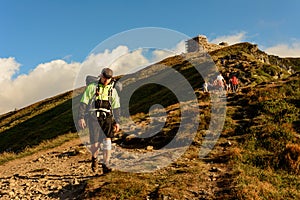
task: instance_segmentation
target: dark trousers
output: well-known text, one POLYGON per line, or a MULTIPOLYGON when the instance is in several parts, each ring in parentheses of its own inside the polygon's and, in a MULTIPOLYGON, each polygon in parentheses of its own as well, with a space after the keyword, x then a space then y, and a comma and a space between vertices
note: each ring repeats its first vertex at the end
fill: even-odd
POLYGON ((88 124, 90 136, 90 143, 93 144, 97 143, 98 142, 102 142, 106 137, 111 138, 114 136, 113 127, 115 123, 115 120, 114 120, 112 115, 110 115, 105 117, 101 116, 98 118, 97 118, 93 116, 88 117, 88 124))

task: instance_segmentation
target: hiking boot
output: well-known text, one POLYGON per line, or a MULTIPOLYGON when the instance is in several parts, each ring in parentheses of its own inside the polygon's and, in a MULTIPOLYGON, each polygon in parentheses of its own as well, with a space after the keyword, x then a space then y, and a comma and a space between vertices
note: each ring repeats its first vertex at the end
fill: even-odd
POLYGON ((112 168, 108 167, 106 164, 102 164, 103 172, 103 174, 108 173, 112 171, 112 168))
POLYGON ((91 168, 93 172, 96 172, 98 169, 98 162, 97 158, 92 157, 92 161, 91 168))

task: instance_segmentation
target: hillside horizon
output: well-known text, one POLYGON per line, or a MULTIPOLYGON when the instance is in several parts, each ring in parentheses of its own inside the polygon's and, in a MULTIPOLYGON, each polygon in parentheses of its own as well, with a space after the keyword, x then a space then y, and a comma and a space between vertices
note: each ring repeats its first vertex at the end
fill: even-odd
MULTIPOLYGON (((258 48, 257 44, 253 44, 248 42, 244 42, 238 43, 231 45, 225 44, 227 45, 222 45, 210 43, 208 41, 200 42, 200 44, 211 57, 213 55, 221 49, 223 49, 222 51, 226 50, 226 48, 229 49, 236 46, 239 46, 243 48, 243 46, 249 46, 246 48, 251 48, 258 52, 258 54, 260 58, 258 59, 262 59, 266 58, 270 64, 278 65, 284 69, 292 71, 298 71, 300 67, 300 57, 281 57, 276 55, 268 54, 262 51, 258 48)), ((0 117, 9 115, 17 111, 30 107, 43 101, 47 101, 52 99, 53 97, 62 95, 66 93, 72 92, 74 89, 67 90, 69 91, 59 93, 51 97, 51 96, 35 102, 31 104, 24 106, 20 108, 16 108, 13 110, 0 114, 0 117)), ((226 43, 226 41, 225 41, 221 43, 226 43)), ((168 59, 167 57, 166 59, 162 59, 164 60, 168 59)), ((189 53, 184 53, 187 54, 189 53)))

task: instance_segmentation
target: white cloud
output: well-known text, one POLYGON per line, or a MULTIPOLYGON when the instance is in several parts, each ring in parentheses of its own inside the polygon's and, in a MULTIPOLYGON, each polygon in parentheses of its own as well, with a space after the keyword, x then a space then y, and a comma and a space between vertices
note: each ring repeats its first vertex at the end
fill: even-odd
POLYGON ((151 61, 152 62, 157 62, 171 56, 178 55, 182 53, 185 53, 186 51, 185 41, 182 41, 180 42, 175 46, 176 47, 170 50, 159 50, 159 49, 154 51, 153 54, 154 57, 153 58, 151 61))
POLYGON ((156 50, 154 51, 153 52, 153 58, 151 60, 152 62, 156 62, 164 59, 173 55, 175 55, 174 52, 163 50, 156 50))
POLYGON ((218 37, 210 41, 211 43, 218 44, 221 42, 226 42, 230 45, 242 42, 246 37, 246 32, 241 32, 237 33, 233 35, 227 35, 218 37))
POLYGON ((280 44, 269 47, 264 50, 267 53, 272 55, 276 55, 280 57, 300 57, 300 42, 296 42, 290 45, 286 44, 280 44))
POLYGON ((186 51, 186 41, 182 41, 180 42, 176 45, 176 47, 171 51, 173 51, 177 54, 185 53, 186 51))
POLYGON ((116 73, 118 75, 129 73, 136 71, 136 69, 147 66, 150 62, 149 61, 143 54, 143 49, 137 49, 137 50, 130 52, 120 57, 111 64, 111 67, 116 73))
MULTIPOLYGON (((272 55, 276 55, 280 57, 300 57, 300 42, 298 41, 296 41, 291 44, 277 44, 273 46, 269 47, 263 48, 265 52, 272 55)), ((242 32, 244 31, 231 35, 227 35, 218 37, 210 41, 211 43, 218 44, 221 42, 226 42, 230 45, 242 42, 246 39, 246 32, 242 32)))
POLYGON ((152 62, 156 62, 181 51, 184 44, 180 43, 171 52, 171 54, 160 52, 156 50, 145 53, 145 49, 139 49, 131 51, 125 46, 119 46, 111 51, 107 50, 101 53, 91 54, 82 63, 76 62, 68 63, 63 60, 54 60, 50 62, 40 64, 33 69, 30 73, 18 75, 17 73, 21 65, 13 58, 0 58, 0 100, 0 114, 14 110, 15 108, 19 109, 23 107, 44 99, 73 89, 84 85, 86 75, 92 75, 97 76, 101 72, 102 68, 107 66, 112 68, 116 75, 130 73, 149 65, 152 62))
MULTIPOLYGON (((263 48, 265 52, 272 55, 276 55, 280 57, 300 57, 300 42, 298 41, 296 41, 291 44, 277 44, 273 46, 269 47, 263 48)), ((210 41, 212 43, 218 44, 221 42, 226 42, 231 45, 234 44, 242 42, 246 39, 246 32, 240 32, 233 35, 227 35, 218 37, 210 41)))
POLYGON ((20 64, 14 60, 16 59, 12 57, 8 57, 10 58, 0 58, 0 81, 9 80, 11 79, 12 75, 19 71, 20 64))
POLYGON ((184 40, 178 44, 171 51, 163 50, 137 49, 131 52, 128 47, 124 46, 119 46, 112 51, 106 50, 102 53, 94 54, 95 53, 90 54, 87 58, 82 64, 80 71, 77 78, 76 83, 77 87, 84 84, 85 76, 88 74, 94 75, 98 75, 103 67, 109 67, 113 69, 115 75, 120 75, 128 73, 132 73, 149 65, 152 63, 157 62, 165 58, 185 51, 185 46, 184 40))
POLYGON ((36 68, 27 75, 22 74, 13 79, 12 78, 18 70, 17 70, 20 65, 14 58, 9 58, 9 62, 1 62, 7 58, 0 59, 1 78, 0 82, 1 86, 0 91, 0 113, 8 112, 16 108, 18 109, 35 102, 58 94, 70 90, 72 87, 75 75, 80 65, 79 63, 73 63, 69 64, 62 60, 54 60, 50 62, 38 65, 36 68), (12 65, 6 64, 11 63, 12 65))
MULTIPOLYGON (((128 47, 124 46, 118 46, 118 47, 112 50, 113 51, 105 50, 105 51, 101 53, 97 53, 97 54, 92 52, 80 66, 80 70, 77 75, 75 83, 75 87, 83 86, 85 83, 85 79, 86 75, 91 75, 96 76, 100 74, 101 70, 105 67, 109 67, 113 69, 115 75, 119 75, 125 73, 123 72, 128 72, 128 69, 121 68, 127 64, 123 64, 118 60, 121 58, 126 55, 130 54, 128 47)), ((127 65, 127 67, 131 67, 135 65, 132 62, 131 66, 127 65)))
POLYGON ((111 51, 106 50, 102 53, 94 54, 89 55, 84 62, 80 63, 77 62, 69 63, 63 60, 54 60, 50 62, 40 64, 33 69, 29 74, 22 74, 13 79, 18 71, 21 64, 16 61, 15 58, 0 58, 0 85, 1 83, 0 92, 0 114, 14 110, 15 108, 19 109, 23 107, 44 99, 76 88, 85 84, 85 79, 86 75, 93 75, 98 76, 104 66, 108 66, 114 69, 117 75, 128 72, 133 67, 141 65, 147 65, 149 62, 142 54, 141 50, 130 52, 128 48, 124 46, 120 46, 111 51))

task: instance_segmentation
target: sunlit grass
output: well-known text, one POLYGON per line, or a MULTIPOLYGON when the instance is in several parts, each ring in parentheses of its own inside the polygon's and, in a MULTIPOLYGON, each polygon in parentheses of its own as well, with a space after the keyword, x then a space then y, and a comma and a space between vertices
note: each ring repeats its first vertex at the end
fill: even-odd
POLYGON ((36 153, 43 150, 54 148, 61 145, 66 142, 79 137, 77 133, 67 133, 69 134, 62 135, 50 140, 46 140, 42 142, 38 145, 34 147, 30 148, 26 148, 21 152, 20 153, 6 152, 0 154, 0 165, 5 163, 6 162, 17 159, 25 157, 36 153))

